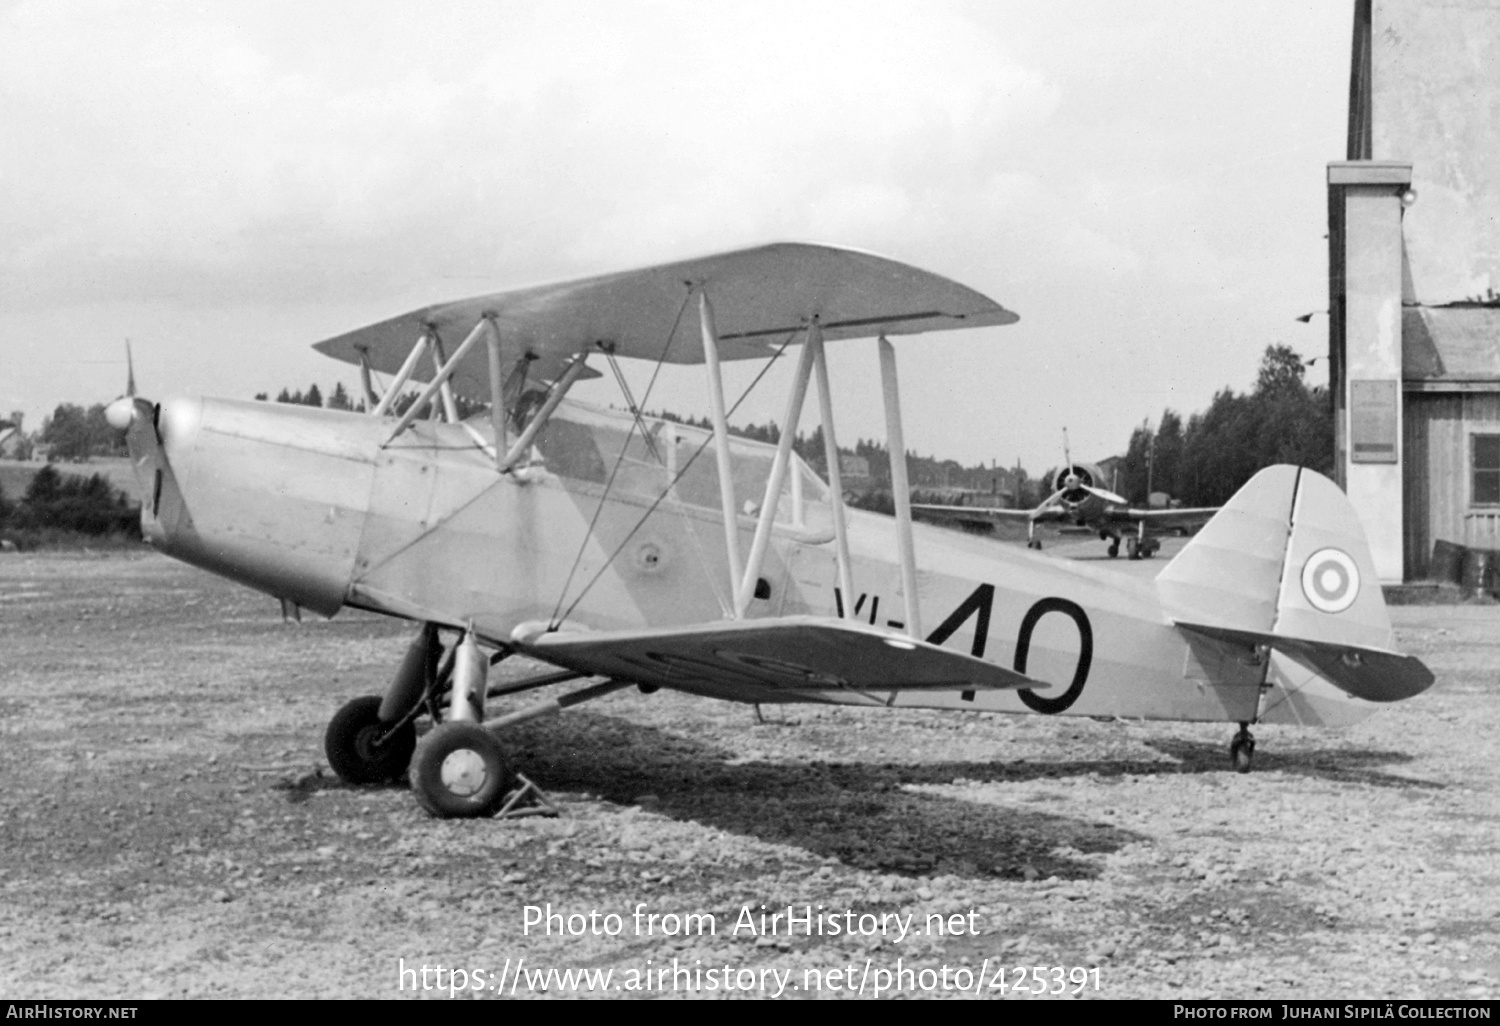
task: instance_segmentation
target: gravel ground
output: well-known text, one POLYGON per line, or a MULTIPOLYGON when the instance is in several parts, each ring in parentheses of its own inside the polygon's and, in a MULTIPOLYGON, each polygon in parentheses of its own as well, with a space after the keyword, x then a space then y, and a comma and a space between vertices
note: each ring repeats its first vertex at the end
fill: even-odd
MULTIPOLYGON (((676 984, 735 995, 847 994, 883 981, 906 996, 997 996, 995 966, 1048 967, 1022 988, 1057 987, 1051 966, 1084 972, 1081 997, 1494 997, 1500 989, 1500 821, 1494 739, 1500 734, 1500 606, 1396 607, 1399 641, 1437 671, 1433 690, 1342 733, 1259 727, 1256 773, 1230 773, 1225 749, 1233 727, 803 707, 756 710, 663 693, 623 692, 506 735, 519 766, 551 793, 561 817, 457 822, 427 819, 403 788, 346 788, 321 769, 323 726, 344 699, 383 690, 412 627, 360 614, 284 627, 273 601, 153 554, 38 554, 0 556, 0 993, 9 998, 235 996, 446 997, 458 966, 472 996, 492 996, 501 973, 527 995, 533 970, 613 970, 606 995, 673 994, 671 966, 704 974, 676 984), (809 905, 824 934, 732 932, 746 908, 757 926, 765 914, 809 905), (619 936, 572 935, 525 924, 528 905, 619 927, 619 936), (663 935, 685 913, 716 915, 713 936, 663 935), (888 933, 859 934, 860 916, 883 917, 888 933), (856 934, 829 935, 834 916, 856 934), (946 936, 926 932, 940 915, 946 936)), ((504 663, 508 677, 536 669, 504 663)))

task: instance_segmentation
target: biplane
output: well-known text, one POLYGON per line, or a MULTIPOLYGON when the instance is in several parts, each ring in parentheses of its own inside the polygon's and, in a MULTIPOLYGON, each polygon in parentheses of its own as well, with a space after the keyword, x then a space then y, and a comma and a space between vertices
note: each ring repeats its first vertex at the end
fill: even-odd
POLYGON ((107 414, 124 431, 142 488, 144 535, 162 552, 331 617, 345 606, 405 618, 419 627, 385 694, 353 698, 328 723, 325 748, 333 770, 354 784, 409 778, 419 803, 437 817, 493 814, 517 781, 502 740, 507 727, 629 687, 648 694, 662 688, 743 703, 800 702, 1239 723, 1230 751, 1236 769, 1251 767, 1253 723, 1343 724, 1426 689, 1433 678, 1422 663, 1397 651, 1362 529, 1343 494, 1322 476, 1292 467, 1272 467, 1251 480, 1152 582, 912 522, 904 460, 892 462, 895 517, 849 509, 843 498, 826 344, 867 340, 879 362, 889 451, 905 453, 895 340, 920 333, 1012 324, 1018 316, 971 288, 874 254, 822 246, 774 244, 648 268, 433 305, 318 343, 320 352, 361 367, 370 413, 208 398, 116 401, 107 414), (644 417, 623 376, 624 411, 569 399, 575 382, 621 360, 702 365, 711 428, 644 417), (796 361, 775 446, 734 436, 720 366, 730 360, 796 361), (816 394, 827 479, 796 454, 792 445, 810 389, 816 394), (490 701, 585 677, 578 689, 490 716, 490 701), (489 669, 521 654, 556 670, 492 686, 489 669), (487 404, 487 412, 461 419, 456 396, 487 404), (396 416, 400 395, 419 381, 418 400, 396 416))
POLYGON ((1051 494, 1032 510, 983 506, 913 504, 913 509, 924 519, 966 526, 1026 523, 1028 548, 1040 550, 1043 542, 1035 535, 1038 524, 1068 525, 1089 531, 1108 543, 1108 557, 1118 557, 1123 538, 1129 560, 1149 558, 1161 548, 1155 532, 1201 527, 1217 512, 1217 507, 1144 509, 1132 506, 1125 498, 1101 486, 1104 477, 1097 466, 1072 461, 1069 456, 1065 465, 1053 475, 1051 494))

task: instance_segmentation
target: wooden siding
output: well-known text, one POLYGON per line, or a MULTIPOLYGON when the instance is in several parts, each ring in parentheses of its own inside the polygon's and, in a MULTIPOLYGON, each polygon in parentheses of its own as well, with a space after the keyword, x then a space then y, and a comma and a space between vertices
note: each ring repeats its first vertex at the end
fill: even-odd
POLYGON ((1465 392, 1461 393, 1409 392, 1405 393, 1403 494, 1406 580, 1419 580, 1427 578, 1434 540, 1442 539, 1477 548, 1500 549, 1500 508, 1478 509, 1470 508, 1470 436, 1477 432, 1500 432, 1500 393, 1465 392))

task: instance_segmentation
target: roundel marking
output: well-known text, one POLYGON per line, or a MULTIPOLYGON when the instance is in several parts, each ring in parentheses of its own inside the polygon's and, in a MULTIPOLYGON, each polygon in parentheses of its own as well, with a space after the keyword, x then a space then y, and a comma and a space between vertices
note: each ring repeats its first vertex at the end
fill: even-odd
POLYGON ((1339 613, 1353 605, 1360 591, 1360 574, 1354 561, 1347 553, 1335 548, 1325 548, 1314 553, 1304 564, 1301 579, 1304 595, 1313 607, 1325 613, 1339 613))

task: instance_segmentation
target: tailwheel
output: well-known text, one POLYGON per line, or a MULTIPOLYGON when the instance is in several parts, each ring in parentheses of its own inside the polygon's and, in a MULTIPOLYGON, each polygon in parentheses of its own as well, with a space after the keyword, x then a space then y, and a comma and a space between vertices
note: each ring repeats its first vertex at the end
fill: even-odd
POLYGON ((1239 773, 1249 773, 1252 767, 1255 748, 1255 741, 1248 728, 1248 724, 1242 724, 1239 731, 1232 740, 1229 749, 1229 753, 1234 770, 1239 773))
POLYGON ((422 738, 411 761, 411 784, 418 803, 432 815, 441 818, 477 817, 491 815, 499 809, 509 791, 515 786, 515 775, 497 738, 488 730, 472 722, 447 722, 436 727, 422 738))
POLYGON ((410 722, 388 723, 380 719, 379 712, 382 701, 378 696, 365 696, 348 701, 331 719, 325 733, 325 752, 330 766, 343 782, 354 784, 384 783, 398 778, 407 770, 416 742, 414 725, 410 722))

